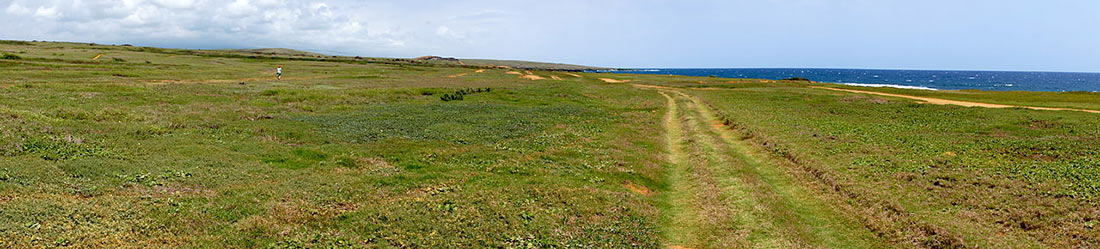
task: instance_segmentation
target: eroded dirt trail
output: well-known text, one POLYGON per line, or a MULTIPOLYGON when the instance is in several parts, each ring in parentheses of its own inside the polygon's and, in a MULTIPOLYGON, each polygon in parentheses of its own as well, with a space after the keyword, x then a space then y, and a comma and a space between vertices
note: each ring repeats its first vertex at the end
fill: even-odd
POLYGON ((912 99, 921 101, 920 103, 943 105, 955 105, 967 107, 1001 108, 1021 108, 1037 110, 1062 111, 1077 111, 1093 113, 1100 113, 1100 110, 1065 108, 1040 107, 1030 106, 1008 105, 952 100, 936 98, 887 93, 868 91, 835 88, 827 87, 811 86, 810 88, 857 93, 894 97, 912 99))
POLYGON ((669 165, 667 180, 671 186, 666 196, 669 205, 665 214, 667 223, 665 228, 666 246, 672 248, 788 248, 829 247, 874 244, 875 239, 873 234, 839 215, 826 204, 795 183, 778 167, 771 165, 766 154, 739 140, 739 136, 722 124, 705 103, 681 91, 665 88, 655 88, 669 101, 664 122, 669 165))

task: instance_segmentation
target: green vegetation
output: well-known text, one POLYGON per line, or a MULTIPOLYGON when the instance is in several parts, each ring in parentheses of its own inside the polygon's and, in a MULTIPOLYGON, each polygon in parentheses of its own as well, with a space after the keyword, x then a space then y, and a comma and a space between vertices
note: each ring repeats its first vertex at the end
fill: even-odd
POLYGON ((24 41, 3 40, 0 40, 0 45, 14 45, 29 46, 33 45, 32 43, 24 41))
POLYGON ((456 78, 445 77, 472 69, 394 64, 206 56, 138 48, 59 43, 37 43, 32 47, 0 47, 5 50, 25 50, 24 61, 0 64, 0 130, 0 243, 0 247, 369 247, 618 247, 627 246, 654 247, 660 243, 658 212, 651 199, 622 187, 625 182, 656 187, 660 173, 657 137, 660 127, 637 129, 632 125, 657 118, 661 102, 655 93, 630 87, 591 84, 582 80, 528 83, 497 70, 456 78), (440 102, 441 93, 467 95, 462 102, 440 102), (276 65, 284 66, 283 80, 276 81, 273 72, 276 65), (125 61, 91 60, 98 54, 125 61))
POLYGON ((464 95, 485 92, 490 92, 492 88, 477 88, 475 89, 464 89, 456 91, 452 94, 445 94, 440 97, 442 101, 464 100, 464 95))
MULTIPOLYGON (((819 89, 807 82, 620 74, 611 75, 534 71, 540 80, 524 79, 503 70, 379 58, 336 57, 279 51, 186 50, 70 43, 0 42, 0 51, 19 51, 19 58, 0 61, 0 245, 0 247, 221 247, 298 248, 447 247, 723 248, 736 247, 817 248, 1100 247, 1100 151, 1100 113, 974 108, 921 104, 905 99, 819 89), (274 67, 284 66, 283 80, 275 80, 274 67), (631 80, 627 83, 608 83, 598 78, 631 80)), ((1100 94, 906 90, 835 86, 845 88, 991 103, 1100 109, 1100 94)))
POLYGON ((1041 111, 1018 109, 971 108, 918 104, 905 100, 798 87, 749 87, 720 91, 692 91, 720 111, 729 125, 743 131, 743 137, 790 161, 794 168, 831 187, 838 195, 850 197, 850 205, 874 207, 863 211, 868 225, 891 240, 926 245, 969 245, 983 247, 1033 247, 1041 245, 1068 245, 1088 247, 1097 243, 1096 228, 1089 225, 1098 210, 1095 202, 1100 190, 1100 152, 1100 119, 1097 114, 1071 111, 1041 111))

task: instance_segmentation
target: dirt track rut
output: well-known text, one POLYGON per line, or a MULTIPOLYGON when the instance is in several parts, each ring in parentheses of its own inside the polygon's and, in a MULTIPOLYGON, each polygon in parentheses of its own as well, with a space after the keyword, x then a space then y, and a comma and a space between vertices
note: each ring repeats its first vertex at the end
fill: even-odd
POLYGON ((704 102, 679 90, 656 87, 657 91, 667 99, 667 109, 664 119, 669 168, 666 180, 670 185, 666 198, 667 204, 665 234, 666 246, 672 248, 794 248, 850 246, 854 240, 862 244, 876 244, 873 234, 842 216, 790 179, 781 168, 770 164, 768 156, 740 139, 736 132, 723 125, 704 102))

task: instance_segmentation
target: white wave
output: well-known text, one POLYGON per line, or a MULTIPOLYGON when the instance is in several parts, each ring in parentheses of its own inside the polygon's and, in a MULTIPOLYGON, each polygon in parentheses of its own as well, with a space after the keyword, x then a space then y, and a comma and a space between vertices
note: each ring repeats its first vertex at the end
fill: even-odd
POLYGON ((840 84, 852 86, 869 87, 885 87, 905 89, 928 90, 938 90, 938 89, 926 87, 918 86, 892 85, 894 84, 875 84, 855 83, 840 83, 840 84))

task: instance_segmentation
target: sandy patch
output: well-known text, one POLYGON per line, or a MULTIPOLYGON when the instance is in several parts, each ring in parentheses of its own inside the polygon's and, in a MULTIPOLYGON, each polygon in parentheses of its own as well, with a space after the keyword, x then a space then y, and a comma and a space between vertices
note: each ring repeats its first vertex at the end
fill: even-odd
POLYGON ((575 77, 582 78, 584 77, 578 74, 572 73, 565 73, 563 74, 569 75, 575 77))
POLYGON ((1001 108, 1023 108, 1037 110, 1052 110, 1079 111, 1093 113, 1100 113, 1100 110, 1075 109, 1071 108, 1056 108, 1044 107, 1022 106, 984 103, 976 102, 962 101, 925 97, 921 97, 908 95, 884 93, 868 91, 844 89, 825 87, 810 86, 813 88, 847 92, 869 94, 920 100, 920 103, 943 105, 955 105, 967 107, 1001 108))
MULTIPOLYGON (((455 78, 465 76, 471 74, 469 73, 461 73, 459 74, 454 75, 446 76, 450 78, 455 78)), ((482 73, 486 71, 485 69, 480 69, 473 72, 471 73, 482 73)))
POLYGON ((543 80, 547 78, 545 78, 537 75, 529 74, 531 75, 527 75, 521 76, 521 78, 531 80, 543 80))
POLYGON ((524 71, 528 74, 526 74, 516 71, 510 71, 505 73, 515 75, 520 75, 520 77, 519 78, 531 80, 543 80, 547 78, 540 76, 534 74, 529 71, 524 71))
POLYGON ((103 54, 99 54, 97 55, 93 58, 91 59, 93 60, 97 60, 103 56, 103 54))
POLYGON ((600 80, 601 80, 608 83, 624 83, 631 82, 631 80, 619 80, 607 78, 600 78, 600 80))
POLYGON ((563 80, 563 79, 557 76, 550 76, 552 79, 557 80, 563 80))

